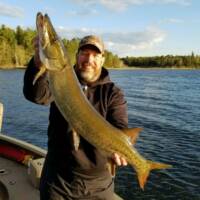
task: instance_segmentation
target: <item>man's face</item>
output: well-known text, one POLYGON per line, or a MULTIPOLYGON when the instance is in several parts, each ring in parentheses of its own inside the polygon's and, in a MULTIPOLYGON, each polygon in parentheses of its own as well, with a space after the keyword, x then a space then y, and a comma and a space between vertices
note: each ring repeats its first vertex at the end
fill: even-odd
POLYGON ((83 48, 85 49, 81 49, 78 53, 77 56, 76 71, 81 78, 87 83, 91 83, 96 81, 99 77, 101 73, 101 71, 104 61, 104 56, 95 49, 89 48, 83 48))

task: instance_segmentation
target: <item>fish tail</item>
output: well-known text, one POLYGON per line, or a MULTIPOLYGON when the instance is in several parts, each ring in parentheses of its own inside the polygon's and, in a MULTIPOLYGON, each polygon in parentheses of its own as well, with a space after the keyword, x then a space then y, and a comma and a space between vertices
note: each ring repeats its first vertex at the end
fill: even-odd
POLYGON ((151 170, 156 169, 162 169, 171 168, 172 166, 168 164, 161 163, 149 161, 147 161, 146 164, 144 164, 142 168, 138 170, 137 171, 139 184, 141 189, 144 190, 144 185, 145 187, 146 182, 151 170))

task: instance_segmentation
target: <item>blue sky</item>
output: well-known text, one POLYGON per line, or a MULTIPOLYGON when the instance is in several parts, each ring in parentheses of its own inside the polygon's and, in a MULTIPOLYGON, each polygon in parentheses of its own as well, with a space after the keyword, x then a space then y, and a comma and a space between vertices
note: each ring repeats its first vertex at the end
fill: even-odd
POLYGON ((172 54, 175 55, 186 55, 191 54, 192 50, 196 54, 200 54, 200 0, 8 0, 0 1, 0 24, 4 24, 14 29, 18 25, 24 28, 29 27, 35 29, 35 17, 37 12, 40 11, 49 15, 55 28, 60 36, 64 38, 71 39, 75 37, 82 37, 89 34, 96 34, 102 37, 105 43, 106 48, 121 57, 128 56, 151 56, 172 54))

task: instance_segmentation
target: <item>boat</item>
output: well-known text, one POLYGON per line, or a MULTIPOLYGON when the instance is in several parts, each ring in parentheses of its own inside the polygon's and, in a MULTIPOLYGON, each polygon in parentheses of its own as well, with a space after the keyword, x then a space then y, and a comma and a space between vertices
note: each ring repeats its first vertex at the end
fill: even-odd
POLYGON ((45 150, 38 147, 30 144, 26 142, 10 137, 0 133, 0 190, 0 194, 4 195, 6 199, 2 198, 2 200, 6 200, 8 199, 13 200, 39 200, 39 191, 38 189, 41 172, 46 152, 45 150))
MULTIPOLYGON (((40 200, 39 193, 39 185, 41 173, 45 157, 47 152, 44 149, 37 146, 1 133, 2 120, 3 116, 3 106, 0 102, 0 200, 40 200)), ((116 194, 115 195, 115 200, 124 200, 116 194)))

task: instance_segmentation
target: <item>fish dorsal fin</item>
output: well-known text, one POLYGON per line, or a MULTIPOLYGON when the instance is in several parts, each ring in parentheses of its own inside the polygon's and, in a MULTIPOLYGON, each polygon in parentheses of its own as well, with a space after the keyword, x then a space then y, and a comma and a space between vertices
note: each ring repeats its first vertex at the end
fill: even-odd
POLYGON ((142 128, 138 128, 140 127, 136 128, 130 128, 122 129, 122 131, 125 135, 129 137, 131 143, 134 144, 135 144, 136 141, 138 137, 140 131, 142 131, 142 128))

